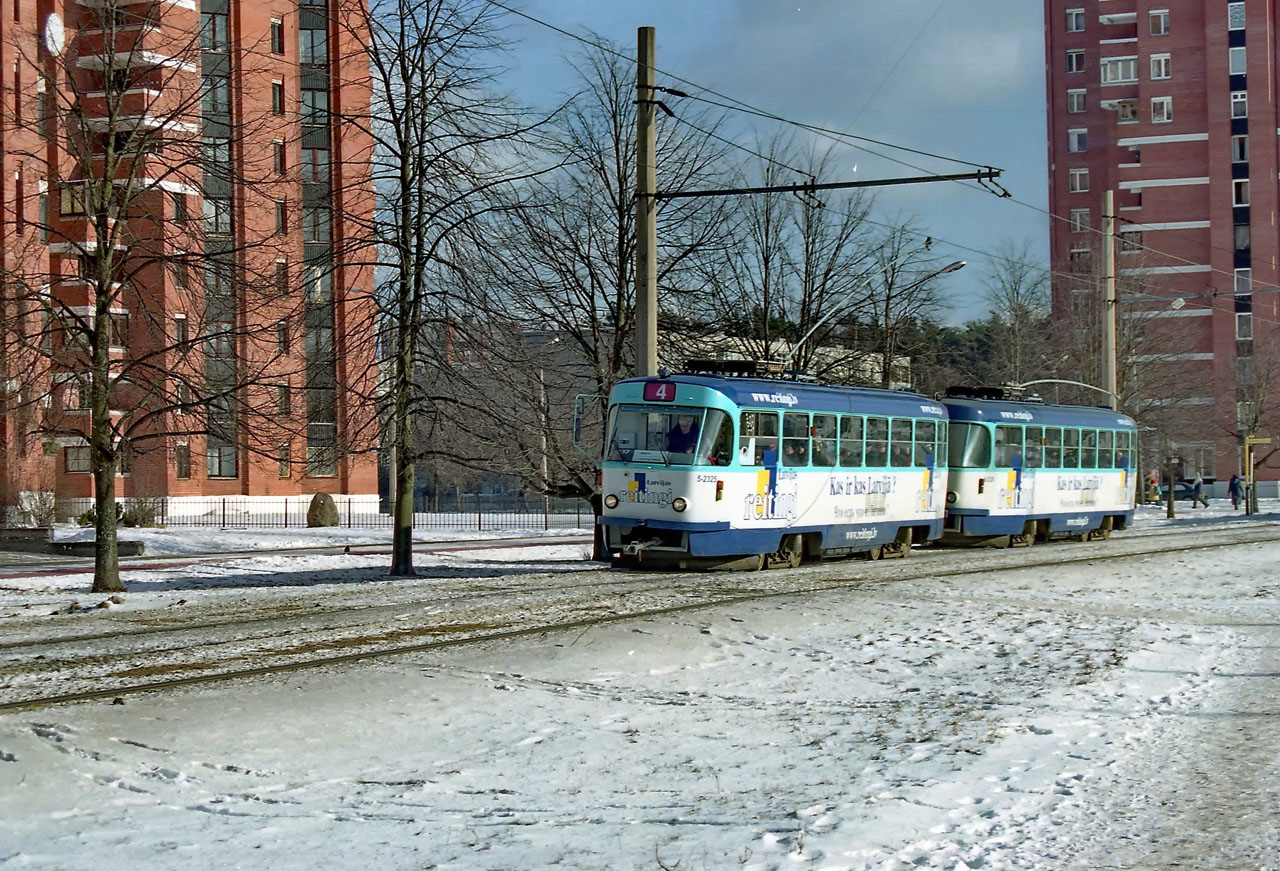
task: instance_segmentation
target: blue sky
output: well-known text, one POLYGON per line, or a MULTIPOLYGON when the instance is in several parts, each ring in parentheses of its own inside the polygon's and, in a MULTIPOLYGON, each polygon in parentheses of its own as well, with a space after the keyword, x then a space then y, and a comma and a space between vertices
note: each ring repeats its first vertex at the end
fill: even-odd
MULTIPOLYGON (((952 307, 944 319, 955 322, 987 315, 980 284, 986 264, 980 252, 994 251, 1006 239, 1031 241, 1036 258, 1047 259, 1047 203, 1043 6, 1034 0, 792 0, 523 0, 517 8, 575 34, 594 32, 633 52, 638 26, 656 28, 657 68, 786 118, 1003 169, 1002 185, 1030 208, 949 182, 884 189, 878 196, 880 218, 911 216, 933 236, 940 256, 970 261, 967 269, 943 278, 952 307)), ((563 56, 576 50, 574 40, 513 16, 511 34, 518 39, 516 80, 523 99, 543 104, 570 89, 570 77, 563 56)), ((966 167, 878 148, 920 168, 884 161, 866 152, 849 151, 846 177, 829 181, 968 171, 966 167)), ((744 117, 734 135, 752 142, 752 129, 771 134, 774 124, 744 117)))

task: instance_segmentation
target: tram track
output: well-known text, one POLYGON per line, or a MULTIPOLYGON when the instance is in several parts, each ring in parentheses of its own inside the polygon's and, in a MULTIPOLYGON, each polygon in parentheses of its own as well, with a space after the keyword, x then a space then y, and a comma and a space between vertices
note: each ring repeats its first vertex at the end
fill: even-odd
POLYGON ((743 603, 852 590, 879 593, 892 585, 946 575, 948 579, 991 572, 1035 570, 1073 563, 1104 562, 1280 540, 1280 523, 1178 531, 1176 544, 1169 533, 1122 536, 1090 544, 1043 545, 1014 551, 927 549, 894 563, 828 562, 798 569, 756 573, 712 574, 576 571, 572 583, 546 585, 546 573, 512 578, 483 590, 423 590, 393 603, 291 609, 286 613, 251 614, 211 621, 140 627, 132 630, 8 641, 0 649, 0 712, 95 700, 303 670, 556 633, 571 633, 625 620, 646 619, 743 603), (48 693, 46 684, 55 681, 66 689, 48 693))

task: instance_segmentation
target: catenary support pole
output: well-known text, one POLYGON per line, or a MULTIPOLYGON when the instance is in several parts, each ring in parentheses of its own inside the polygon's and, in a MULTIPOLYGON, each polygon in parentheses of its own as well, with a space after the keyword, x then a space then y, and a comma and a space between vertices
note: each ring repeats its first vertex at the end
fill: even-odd
POLYGON ((656 106, 654 86, 655 32, 653 27, 639 27, 638 32, 637 99, 636 257, 635 280, 635 374, 640 377, 657 375, 657 274, 656 257, 657 239, 656 216, 656 140, 654 119, 656 106))
POLYGON ((1110 408, 1118 408, 1117 385, 1117 303, 1116 284, 1114 191, 1106 190, 1103 197, 1102 261, 1103 265, 1103 309, 1102 316, 1103 338, 1103 386, 1109 393, 1110 408))

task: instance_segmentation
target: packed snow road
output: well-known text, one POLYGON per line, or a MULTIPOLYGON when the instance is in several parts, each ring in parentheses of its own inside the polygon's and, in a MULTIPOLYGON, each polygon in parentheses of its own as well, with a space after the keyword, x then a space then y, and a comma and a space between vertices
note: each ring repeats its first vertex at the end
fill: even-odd
MULTIPOLYGON (((1222 545, 1219 531, 1208 527, 1092 543, 961 554, 970 573, 939 552, 887 564, 843 563, 728 579, 761 590, 799 581, 816 592, 720 606, 227 683, 0 715, 0 867, 368 866, 418 868, 1128 868, 1279 869, 1280 580, 1280 542, 1222 545), (833 586, 826 571, 862 575, 860 585, 833 586), (1220 547, 1176 550, 1214 538, 1220 547), (1127 547, 1153 552, 1118 558, 1127 547)), ((24 644, 112 618, 95 629, 166 624, 174 611, 230 620, 318 600, 331 618, 350 605, 371 609, 518 609, 560 601, 678 601, 717 576, 609 576, 546 562, 551 552, 506 566, 451 557, 452 577, 372 585, 328 582, 303 590, 248 580, 155 580, 116 609, 65 613, 66 590, 0 593, 1 627, 21 626, 24 644)), ((1230 526, 1239 541, 1278 533, 1269 523, 1230 526)), ((134 661, 102 639, 88 644, 126 666, 134 661)))

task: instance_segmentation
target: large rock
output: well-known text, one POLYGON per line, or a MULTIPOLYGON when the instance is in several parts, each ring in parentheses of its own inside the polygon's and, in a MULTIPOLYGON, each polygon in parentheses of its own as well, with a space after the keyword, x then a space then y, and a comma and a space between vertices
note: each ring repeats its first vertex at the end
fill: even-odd
POLYGON ((339 526, 340 520, 337 508, 332 496, 326 493, 318 493, 313 496, 307 514, 307 527, 334 527, 339 526))

